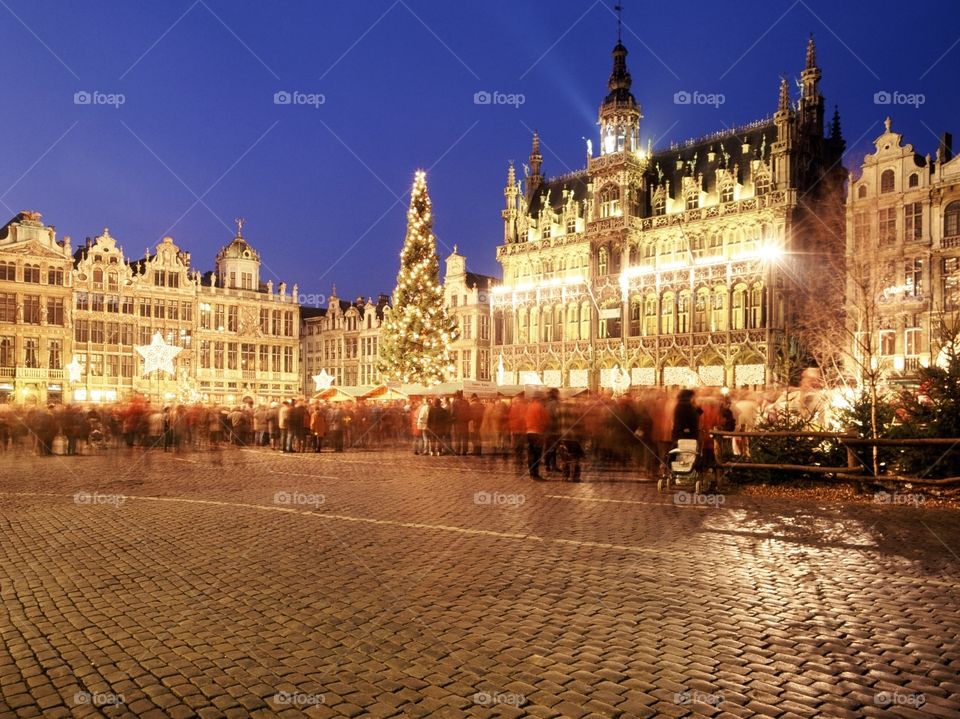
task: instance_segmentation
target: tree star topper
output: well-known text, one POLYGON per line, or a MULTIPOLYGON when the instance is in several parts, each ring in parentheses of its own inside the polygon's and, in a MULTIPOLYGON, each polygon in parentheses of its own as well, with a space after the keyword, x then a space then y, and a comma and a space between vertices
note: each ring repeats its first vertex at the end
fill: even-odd
POLYGON ((143 375, 147 376, 156 370, 162 370, 171 375, 175 374, 173 359, 181 352, 183 348, 166 344, 161 333, 157 331, 153 336, 151 344, 136 346, 136 351, 143 357, 144 363, 143 375))

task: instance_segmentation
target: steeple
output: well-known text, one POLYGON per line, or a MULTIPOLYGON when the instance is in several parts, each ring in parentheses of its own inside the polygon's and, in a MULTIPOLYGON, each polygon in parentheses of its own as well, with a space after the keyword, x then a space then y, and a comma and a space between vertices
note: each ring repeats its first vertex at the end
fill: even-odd
POLYGON ((829 138, 833 139, 841 139, 841 120, 838 106, 835 106, 834 113, 831 122, 829 138))
POLYGON ((782 76, 779 89, 779 97, 777 114, 784 113, 788 113, 791 111, 789 95, 789 86, 786 77, 782 76))
POLYGON ((801 73, 800 123, 810 132, 822 138, 824 116, 823 99, 820 94, 818 85, 822 74, 816 63, 816 51, 812 33, 807 43, 805 68, 801 73))
POLYGON ((520 192, 513 161, 508 165, 507 182, 504 188, 505 208, 501 213, 504 221, 504 243, 508 244, 516 241, 516 222, 518 215, 519 203, 518 203, 520 192))
POLYGON ((538 132, 534 130, 532 141, 531 152, 529 156, 529 163, 530 173, 527 179, 527 197, 531 196, 543 181, 542 168, 542 156, 540 150, 540 142, 538 132))
POLYGON ((608 80, 608 92, 600 108, 599 114, 600 134, 600 151, 602 155, 624 151, 633 153, 640 151, 639 136, 639 122, 642 116, 640 107, 631 91, 632 78, 627 66, 626 59, 628 52, 618 37, 618 41, 612 52, 613 64, 611 73, 608 80))

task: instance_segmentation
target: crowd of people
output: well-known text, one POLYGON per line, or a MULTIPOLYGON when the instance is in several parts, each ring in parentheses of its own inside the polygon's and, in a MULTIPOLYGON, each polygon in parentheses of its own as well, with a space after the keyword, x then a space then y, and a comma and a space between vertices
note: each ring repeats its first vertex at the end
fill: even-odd
POLYGON ((584 460, 604 467, 626 466, 651 475, 664 465, 669 451, 680 438, 697 439, 705 462, 709 462, 714 450, 710 432, 715 429, 753 430, 759 417, 775 414, 783 405, 782 394, 712 388, 669 390, 652 388, 617 397, 608 394, 563 396, 557 389, 547 389, 511 397, 482 398, 477 395, 416 398, 411 401, 330 403, 301 399, 227 407, 205 404, 157 405, 140 396, 126 402, 107 405, 0 406, 0 450, 33 448, 39 455, 74 454, 119 447, 169 451, 216 449, 230 446, 266 448, 285 453, 333 451, 407 446, 420 456, 452 455, 512 459, 525 467, 532 478, 541 479, 544 472, 556 472, 573 481, 579 480, 584 460))

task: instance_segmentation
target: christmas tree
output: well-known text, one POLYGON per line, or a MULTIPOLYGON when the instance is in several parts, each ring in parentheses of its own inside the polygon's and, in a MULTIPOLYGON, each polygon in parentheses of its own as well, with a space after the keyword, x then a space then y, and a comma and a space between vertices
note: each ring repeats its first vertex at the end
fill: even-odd
POLYGON ((408 224, 393 301, 393 306, 384 323, 380 337, 380 370, 384 377, 407 383, 435 384, 443 381, 455 371, 451 362, 450 343, 457 335, 455 320, 448 315, 444 307, 444 296, 439 277, 439 262, 436 252, 436 241, 432 231, 433 220, 424 171, 418 171, 415 176, 407 218, 408 224))

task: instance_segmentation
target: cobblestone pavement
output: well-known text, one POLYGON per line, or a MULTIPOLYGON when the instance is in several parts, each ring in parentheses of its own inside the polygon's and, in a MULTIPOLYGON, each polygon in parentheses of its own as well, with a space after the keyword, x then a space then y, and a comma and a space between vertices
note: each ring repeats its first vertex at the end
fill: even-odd
POLYGON ((120 451, 72 458, 0 455, 0 717, 134 716, 141 717, 801 717, 960 716, 960 521, 956 511, 895 504, 824 505, 796 500, 727 496, 719 507, 660 496, 649 483, 588 472, 583 483, 531 482, 504 461, 419 456, 397 451, 292 456, 257 450, 147 456, 120 451))

